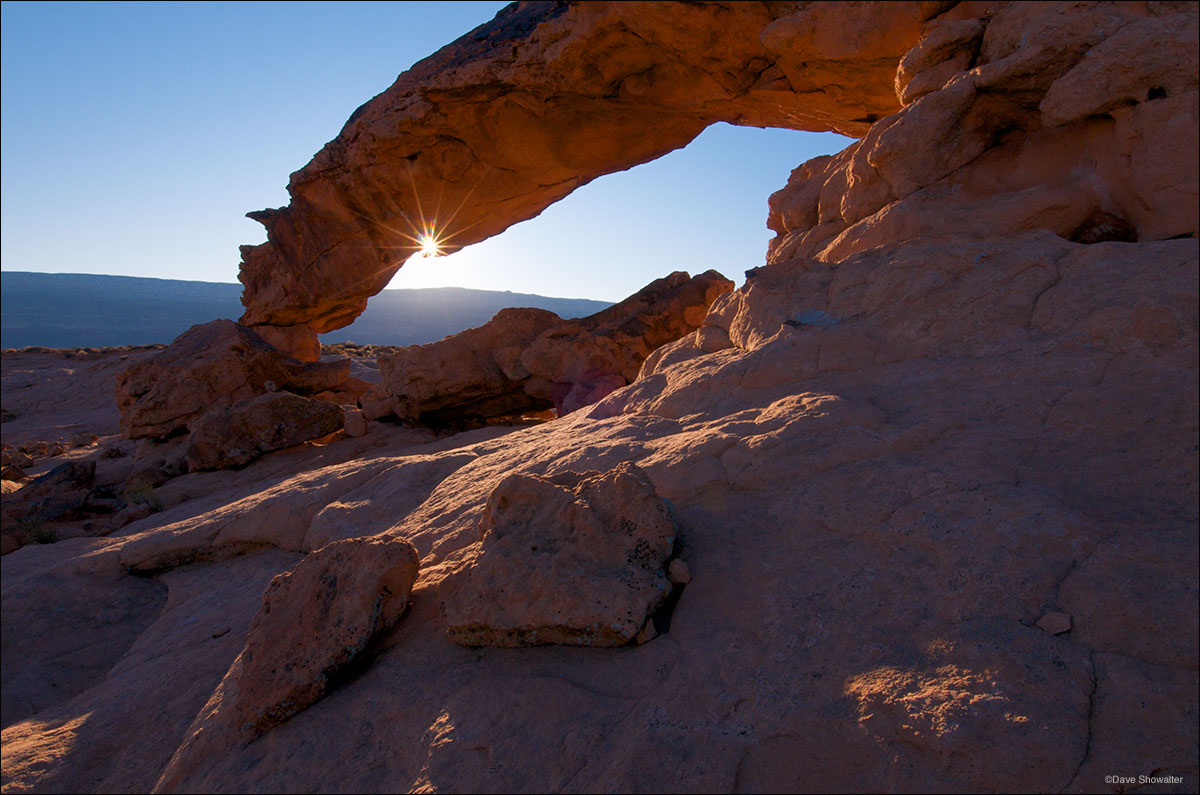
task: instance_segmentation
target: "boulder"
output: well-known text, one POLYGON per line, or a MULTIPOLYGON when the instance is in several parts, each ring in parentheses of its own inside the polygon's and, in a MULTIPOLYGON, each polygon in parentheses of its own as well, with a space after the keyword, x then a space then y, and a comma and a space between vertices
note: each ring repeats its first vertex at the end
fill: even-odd
POLYGON ((336 682, 369 661, 374 642, 395 625, 407 608, 412 587, 417 578, 419 558, 413 545, 399 538, 381 537, 344 539, 307 554, 292 571, 276 575, 262 595, 262 605, 252 620, 244 647, 161 776, 155 791, 170 791, 179 780, 206 763, 213 753, 227 752, 259 736, 319 701, 336 682))
POLYGON ((4 544, 3 554, 7 554, 32 541, 51 540, 54 536, 47 525, 83 509, 92 490, 95 477, 95 460, 63 463, 15 491, 5 495, 2 512, 4 544))
POLYGON ((453 583, 443 604, 448 638, 459 645, 512 647, 551 644, 618 646, 632 641, 669 593, 670 583, 664 572, 675 542, 676 530, 671 508, 636 466, 623 463, 610 472, 565 472, 549 478, 518 474, 507 477, 491 492, 479 524, 481 543, 475 562, 453 583))
POLYGON ((232 720, 239 730, 260 734, 320 699, 340 671, 369 649, 370 642, 392 627, 407 608, 409 596, 419 570, 416 549, 408 541, 386 537, 348 539, 330 544, 306 556, 293 571, 276 576, 263 594, 263 604, 252 623, 241 657, 232 720))
POLYGON ((228 320, 218 320, 192 327, 162 351, 127 368, 117 378, 117 401, 121 416, 121 432, 128 438, 165 437, 181 432, 200 415, 255 396, 283 390, 304 394, 312 394, 339 389, 349 380, 349 360, 301 362, 274 348, 251 329, 228 320))
POLYGON ((221 469, 241 466, 268 452, 288 447, 327 435, 344 428, 344 413, 341 407, 332 403, 283 392, 261 395, 208 413, 192 423, 187 445, 187 458, 190 471, 221 469))

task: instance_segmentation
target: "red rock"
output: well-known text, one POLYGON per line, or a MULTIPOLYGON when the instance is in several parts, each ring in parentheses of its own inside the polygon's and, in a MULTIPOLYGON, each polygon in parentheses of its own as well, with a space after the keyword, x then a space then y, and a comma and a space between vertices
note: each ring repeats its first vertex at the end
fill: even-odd
POLYGON ((392 538, 351 538, 331 544, 305 557, 293 570, 274 577, 262 596, 262 605, 253 620, 243 649, 217 689, 218 694, 207 706, 159 780, 156 791, 172 790, 182 778, 204 764, 208 754, 228 751, 246 743, 319 701, 349 665, 360 665, 372 654, 372 643, 393 626, 405 612, 418 569, 418 557, 411 543, 392 538))
POLYGON ((527 646, 554 643, 600 646, 624 645, 640 633, 649 615, 665 600, 670 585, 662 570, 672 552, 676 531, 670 509, 636 467, 623 464, 606 474, 565 472, 549 479, 523 475, 511 475, 492 491, 479 526, 482 542, 476 561, 462 574, 443 604, 449 640, 467 646, 527 646))
POLYGON ((483 326, 425 345, 408 347, 379 358, 381 375, 397 415, 410 421, 457 422, 505 416, 554 406, 560 416, 597 401, 633 380, 646 357, 659 346, 683 336, 699 326, 709 306, 734 285, 711 270, 692 278, 680 271, 654 282, 620 303, 587 318, 567 322, 542 309, 505 309, 483 326))
POLYGON ((264 453, 288 447, 332 433, 344 426, 344 412, 340 406, 327 402, 281 392, 258 396, 206 414, 193 422, 187 442, 187 457, 189 469, 195 471, 236 467, 248 463, 264 453))
POLYGON ((285 356, 246 328, 227 320, 219 320, 192 328, 155 356, 138 362, 120 374, 117 380, 117 402, 121 412, 121 433, 130 438, 155 436, 164 437, 185 428, 189 422, 206 412, 269 391, 268 383, 277 387, 285 383, 289 374, 285 356))
POLYGON ((351 437, 359 437, 364 435, 367 430, 367 423, 361 410, 356 408, 344 406, 344 429, 347 435, 351 437))
POLYGON ((1070 631, 1072 626, 1071 618, 1070 614, 1055 611, 1051 611, 1042 616, 1037 622, 1036 626, 1051 635, 1057 635, 1070 631))
POLYGON ((941 6, 912 2, 859 6, 818 2, 758 5, 684 4, 661 6, 613 3, 558 6, 531 4, 509 7, 490 23, 421 62, 354 114, 340 135, 290 179, 290 206, 249 214, 267 227, 268 244, 242 247, 245 323, 326 331, 348 325, 418 247, 419 219, 432 217, 447 252, 491 236, 527 218, 600 175, 629 168, 687 144, 707 126, 717 121, 863 134, 872 122, 899 109, 894 83, 895 63, 917 42, 921 22, 941 6))

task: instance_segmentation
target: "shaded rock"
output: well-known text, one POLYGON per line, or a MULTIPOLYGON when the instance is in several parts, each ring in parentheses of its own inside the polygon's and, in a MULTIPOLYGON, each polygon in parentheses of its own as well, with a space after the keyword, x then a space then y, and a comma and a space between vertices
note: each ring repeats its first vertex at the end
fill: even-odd
POLYGON ((608 473, 562 473, 551 478, 515 474, 502 481, 490 495, 479 527, 482 541, 477 559, 454 584, 443 605, 449 640, 466 646, 527 646, 555 643, 598 646, 624 645, 641 631, 648 617, 666 598, 670 585, 662 570, 672 551, 676 531, 670 508, 638 468, 624 463, 608 473))
POLYGON ((361 410, 347 406, 344 407, 344 429, 347 436, 354 437, 361 437, 367 432, 367 422, 361 410))
POLYGON ((298 394, 311 395, 340 389, 350 379, 351 362, 347 357, 334 360, 308 362, 291 368, 286 381, 278 386, 298 394))
POLYGON ((283 392, 261 395, 206 414, 192 423, 187 443, 188 468, 193 471, 241 466, 265 453, 302 443, 340 430, 345 422, 342 407, 327 402, 283 392))
POLYGON ((263 595, 263 605, 253 621, 240 661, 232 720, 238 730, 260 734, 321 698, 339 672, 367 650, 371 640, 390 628, 404 613, 418 570, 418 556, 412 544, 397 538, 351 538, 328 545, 306 556, 293 571, 275 577, 263 595))
POLYGON ((95 460, 83 461, 71 461, 60 465, 5 497, 2 508, 4 545, 4 555, 32 541, 52 540, 46 524, 69 516, 83 509, 92 490, 95 476, 95 460))
POLYGON ((185 429, 190 422, 205 413, 266 392, 285 383, 290 375, 286 356, 245 327, 228 320, 218 320, 191 328, 160 353, 136 363, 121 373, 117 380, 117 401, 121 414, 121 433, 130 438, 163 437, 185 429))
POLYGON ((418 572, 418 556, 412 544, 396 538, 346 538, 307 555, 292 571, 275 576, 262 595, 262 605, 252 621, 243 649, 163 773, 155 791, 170 791, 182 777, 206 762, 205 755, 247 742, 317 702, 351 666, 363 666, 373 641, 392 627, 404 613, 418 572))
POLYGON ((516 413, 537 406, 537 402, 522 391, 520 383, 530 376, 520 365, 521 352, 547 329, 563 325, 563 321, 547 309, 503 309, 488 324, 453 335, 439 342, 402 348, 394 354, 379 357, 383 386, 389 393, 393 410, 401 419, 416 420, 422 415, 449 408, 458 416, 493 416, 516 413))
POLYGON ((667 575, 673 585, 685 585, 689 583, 691 579, 690 570, 686 563, 680 558, 672 559, 667 570, 667 575))
POLYGON ((371 384, 360 397, 358 403, 362 410, 364 418, 369 421, 379 419, 393 414, 391 397, 383 386, 379 384, 371 384))
POLYGON ((635 379, 644 360, 657 348, 698 328, 711 304, 734 284, 713 270, 692 278, 680 271, 655 281, 618 304, 586 318, 568 322, 543 309, 505 309, 485 325, 430 344, 409 347, 379 358, 381 375, 397 415, 410 421, 443 422, 475 421, 554 407, 560 416, 597 401, 635 379))
POLYGON ((1070 631, 1072 626, 1071 616, 1066 613, 1053 611, 1045 614, 1037 621, 1036 626, 1051 635, 1057 635, 1070 631))

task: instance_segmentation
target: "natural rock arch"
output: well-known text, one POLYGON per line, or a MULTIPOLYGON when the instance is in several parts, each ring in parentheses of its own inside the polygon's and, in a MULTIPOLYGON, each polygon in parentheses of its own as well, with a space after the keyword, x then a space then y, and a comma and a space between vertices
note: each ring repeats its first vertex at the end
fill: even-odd
POLYGON ((431 232, 447 252, 487 238, 539 212, 600 175, 630 168, 682 147, 715 122, 863 135, 874 121, 900 109, 894 84, 897 61, 917 43, 922 23, 954 3, 581 3, 537 2, 510 5, 492 20, 415 65, 387 90, 356 110, 339 135, 289 180, 290 206, 249 213, 267 228, 268 243, 242 247, 243 320, 276 346, 308 359, 317 356, 316 334, 349 325, 431 232))

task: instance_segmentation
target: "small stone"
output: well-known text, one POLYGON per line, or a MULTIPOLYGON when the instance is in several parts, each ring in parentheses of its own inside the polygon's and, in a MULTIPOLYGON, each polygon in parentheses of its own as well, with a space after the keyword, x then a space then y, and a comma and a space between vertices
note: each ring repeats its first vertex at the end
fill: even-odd
POLYGON ((344 424, 344 429, 347 436, 354 437, 361 437, 366 433, 367 429, 366 420, 362 411, 355 407, 344 406, 345 415, 344 424))
POLYGON ((685 585, 689 583, 691 578, 689 568, 686 563, 681 558, 676 558, 670 562, 667 573, 670 580, 673 585, 685 585))
POLYGON ((1072 627, 1071 615, 1067 613, 1051 611, 1045 614, 1037 621, 1036 626, 1049 634, 1056 635, 1069 631, 1072 627))
POLYGON ((659 635, 654 625, 652 618, 648 618, 642 628, 634 638, 636 645, 642 645, 652 640, 659 635))

